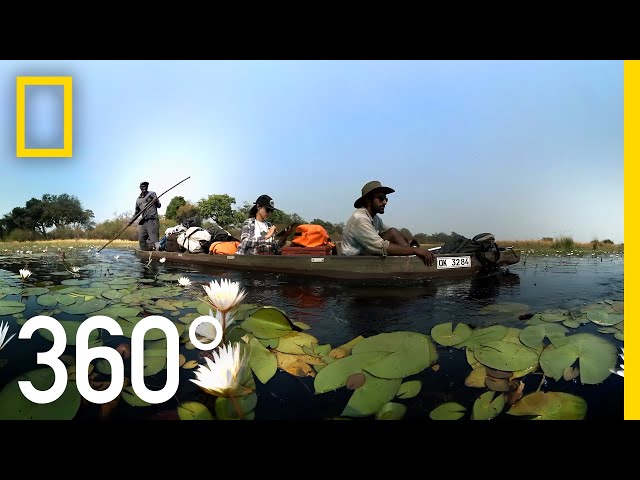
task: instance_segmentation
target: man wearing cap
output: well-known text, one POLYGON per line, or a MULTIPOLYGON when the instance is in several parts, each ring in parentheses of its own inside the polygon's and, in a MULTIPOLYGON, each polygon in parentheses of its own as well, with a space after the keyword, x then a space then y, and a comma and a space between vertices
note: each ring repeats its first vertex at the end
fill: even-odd
POLYGON ((245 254, 249 255, 264 254, 278 254, 286 242, 287 237, 293 227, 289 227, 285 230, 285 234, 279 242, 276 242, 275 235, 277 231, 275 225, 273 225, 267 220, 276 208, 273 199, 267 195, 259 196, 249 212, 249 217, 243 224, 240 242, 236 254, 241 255, 245 254))
POLYGON ((141 250, 153 250, 159 241, 159 222, 157 209, 161 207, 159 200, 155 192, 148 190, 149 182, 140 182, 140 186, 141 194, 136 198, 135 214, 143 212, 140 218, 138 229, 139 246, 141 250), (151 247, 148 246, 147 241, 152 243, 151 247))
POLYGON ((387 194, 394 193, 394 189, 384 186, 378 181, 370 181, 362 189, 362 194, 354 203, 355 210, 349 219, 343 231, 342 242, 342 251, 344 255, 358 255, 399 256, 416 255, 422 258, 427 266, 431 266, 434 256, 429 250, 421 249, 416 239, 408 239, 395 228, 388 228, 377 214, 384 214, 385 207, 388 201, 387 194))

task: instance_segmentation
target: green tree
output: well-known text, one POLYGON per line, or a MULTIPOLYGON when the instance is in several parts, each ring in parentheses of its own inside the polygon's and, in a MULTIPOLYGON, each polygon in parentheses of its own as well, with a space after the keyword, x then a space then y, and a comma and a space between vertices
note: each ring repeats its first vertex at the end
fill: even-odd
POLYGON ((220 226, 226 226, 234 223, 235 218, 232 206, 235 202, 235 198, 231 197, 226 194, 214 194, 200 200, 197 205, 199 215, 204 219, 210 218, 220 226))
POLYGON ((194 217, 198 214, 198 210, 196 206, 188 202, 186 204, 178 208, 176 214, 176 221, 179 223, 183 223, 188 219, 194 217))
POLYGON ((187 204, 187 201, 181 196, 177 196, 172 198, 168 205, 166 210, 165 217, 168 219, 177 220, 177 212, 179 208, 187 204))
POLYGON ((89 228, 94 225, 93 221, 94 215, 92 211, 83 209, 81 203, 77 197, 66 194, 56 195, 46 194, 41 198, 44 205, 44 211, 42 221, 49 226, 54 226, 57 228, 65 228, 70 226, 74 228, 84 227, 89 228))

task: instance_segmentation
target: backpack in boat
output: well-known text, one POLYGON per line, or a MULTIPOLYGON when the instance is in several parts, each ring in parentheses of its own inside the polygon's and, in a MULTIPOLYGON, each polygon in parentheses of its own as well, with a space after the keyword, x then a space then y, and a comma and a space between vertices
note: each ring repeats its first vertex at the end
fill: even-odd
POLYGON ((208 228, 207 231, 210 234, 212 243, 219 242, 223 242, 238 241, 230 233, 218 225, 217 224, 208 228))
POLYGON ((199 227, 192 227, 183 232, 179 233, 177 239, 179 246, 191 253, 195 253, 208 252, 211 244, 211 236, 207 231, 199 227))
POLYGON ((178 241, 178 237, 180 232, 175 232, 177 233, 172 233, 166 236, 165 251, 170 252, 182 252, 185 250, 180 247, 178 241))
POLYGON ((291 246, 296 247, 317 247, 329 245, 333 248, 334 244, 330 240, 329 236, 326 231, 322 226, 313 224, 302 224, 297 227, 295 231, 291 246))
POLYGON ((236 253, 237 249, 241 242, 233 241, 216 241, 211 244, 209 249, 209 253, 214 254, 232 255, 236 253))
POLYGON ((477 235, 470 239, 458 234, 453 233, 452 238, 443 245, 437 253, 440 254, 450 254, 454 253, 467 254, 476 254, 476 256, 484 267, 491 267, 497 265, 500 257, 500 248, 495 242, 495 238, 493 234, 489 233, 482 233, 477 235), (495 252, 495 261, 489 260, 485 254, 487 252, 495 252))

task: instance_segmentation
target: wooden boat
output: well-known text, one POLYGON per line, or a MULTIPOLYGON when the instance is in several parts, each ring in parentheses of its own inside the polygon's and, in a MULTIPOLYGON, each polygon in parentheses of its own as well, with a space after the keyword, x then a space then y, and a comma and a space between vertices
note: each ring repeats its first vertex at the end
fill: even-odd
MULTIPOLYGON (((322 256, 300 255, 222 255, 182 253, 159 251, 144 251, 136 250, 136 255, 142 259, 148 260, 150 255, 153 260, 164 258, 171 263, 210 267, 214 269, 228 269, 258 272, 266 272, 342 279, 365 280, 384 280, 399 279, 420 280, 438 277, 449 277, 472 276, 483 270, 483 262, 474 254, 436 254, 434 263, 428 268, 420 258, 413 256, 346 256, 338 255, 322 256)), ((518 263, 520 259, 520 252, 509 248, 500 250, 497 266, 506 266, 518 263)), ((495 264, 497 254, 493 252, 486 252, 484 257, 495 264)))

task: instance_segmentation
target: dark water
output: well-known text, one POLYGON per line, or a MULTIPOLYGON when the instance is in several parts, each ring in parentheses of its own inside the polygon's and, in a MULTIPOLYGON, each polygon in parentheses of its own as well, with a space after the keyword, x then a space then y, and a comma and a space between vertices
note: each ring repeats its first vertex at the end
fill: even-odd
MULTIPOLYGON (((145 263, 129 251, 104 250, 99 259, 83 250, 75 252, 77 265, 92 263, 102 265, 90 275, 97 280, 122 275, 151 277, 156 273, 184 273, 194 282, 202 283, 222 277, 241 282, 248 292, 245 302, 280 307, 294 319, 311 325, 309 332, 323 344, 340 345, 359 335, 367 336, 394 331, 414 331, 428 334, 434 325, 445 322, 463 322, 473 326, 485 326, 495 323, 522 328, 526 325, 514 315, 483 316, 481 308, 490 304, 510 302, 526 304, 530 313, 553 308, 575 309, 603 299, 623 300, 623 256, 606 256, 602 258, 558 257, 530 257, 524 262, 495 274, 460 280, 434 280, 418 284, 402 283, 358 283, 297 277, 278 274, 246 273, 166 264, 157 266, 150 272, 142 268, 145 263), (116 262, 112 257, 117 254, 122 258, 116 262)), ((319 419, 339 416, 352 393, 343 388, 334 393, 314 395, 313 379, 295 377, 279 371, 267 385, 258 384, 258 405, 255 410, 257 419, 319 419)), ((428 369, 403 381, 419 379, 423 385, 419 396, 402 402, 408 407, 405 419, 426 419, 431 410, 445 401, 456 401, 471 410, 474 401, 484 390, 465 387, 464 380, 470 371, 463 350, 438 346, 440 370, 428 369)), ((588 403, 587 419, 623 419, 623 378, 611 375, 600 385, 582 385, 576 381, 546 379, 542 391, 560 391, 582 396, 588 403)), ((51 343, 34 334, 31 341, 14 339, 0 354, 0 358, 9 358, 9 363, 0 370, 0 388, 21 373, 35 368, 35 352, 49 350, 51 343)), ((0 251, 0 269, 14 273, 27 266, 38 281, 48 280, 58 283, 66 277, 49 274, 61 269, 58 257, 49 253, 38 256, 2 256, 0 251)), ((137 409, 122 402, 110 417, 152 417, 159 412, 175 409, 177 403, 176 399, 161 405, 137 409)), ((177 397, 181 400, 202 400, 202 395, 190 381, 194 372, 180 369, 181 381, 177 397)), ((543 376, 530 374, 525 377, 525 395, 537 389, 543 376)), ((31 318, 40 307, 31 296, 24 318, 31 318)), ((96 408, 90 405, 81 407, 78 418, 96 416, 96 408)), ((581 326, 579 331, 600 335, 595 324, 581 326)), ((150 384, 165 385, 162 373, 152 377, 150 384)), ((11 315, 0 318, 10 322, 12 334, 19 329, 11 315)), ((197 351, 187 351, 181 346, 181 351, 188 359, 197 357, 197 351)), ((517 419, 503 413, 495 421, 517 419)), ((620 347, 624 345, 607 334, 606 339, 620 347)), ((104 344, 113 347, 122 341, 116 338, 104 344)), ((75 318, 62 314, 54 317, 59 320, 75 318)), ((9 295, 5 300, 20 299, 9 295)))

